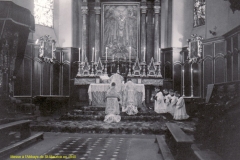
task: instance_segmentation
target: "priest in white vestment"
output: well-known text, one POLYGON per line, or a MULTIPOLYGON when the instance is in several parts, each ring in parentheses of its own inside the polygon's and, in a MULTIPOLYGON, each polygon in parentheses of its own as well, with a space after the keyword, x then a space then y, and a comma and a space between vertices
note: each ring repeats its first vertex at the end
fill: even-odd
POLYGON ((120 114, 120 110, 119 105, 120 96, 117 91, 115 87, 117 85, 113 82, 111 85, 110 89, 107 91, 106 98, 106 104, 105 113, 106 115, 104 121, 109 123, 114 122, 120 122, 121 118, 119 114, 120 114))
POLYGON ((136 84, 131 81, 131 79, 129 79, 127 83, 126 83, 124 87, 123 98, 122 112, 126 112, 129 115, 134 115, 138 113, 137 105, 138 103, 137 104, 137 99, 136 94, 137 96, 136 84))
POLYGON ((120 95, 120 99, 119 103, 122 104, 122 90, 123 86, 122 81, 123 83, 124 79, 120 74, 116 73, 117 74, 112 75, 109 80, 110 80, 110 84, 112 84, 114 82, 116 86, 115 87, 116 92, 120 95))

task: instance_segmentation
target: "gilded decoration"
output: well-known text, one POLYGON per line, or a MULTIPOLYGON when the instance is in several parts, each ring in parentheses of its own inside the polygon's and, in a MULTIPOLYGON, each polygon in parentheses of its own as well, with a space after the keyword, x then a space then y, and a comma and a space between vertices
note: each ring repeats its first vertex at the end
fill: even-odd
POLYGON ((102 3, 102 39, 103 37, 102 44, 102 56, 104 57, 108 56, 106 57, 125 58, 135 58, 137 57, 139 40, 138 35, 139 37, 139 14, 140 8, 139 3, 102 3))

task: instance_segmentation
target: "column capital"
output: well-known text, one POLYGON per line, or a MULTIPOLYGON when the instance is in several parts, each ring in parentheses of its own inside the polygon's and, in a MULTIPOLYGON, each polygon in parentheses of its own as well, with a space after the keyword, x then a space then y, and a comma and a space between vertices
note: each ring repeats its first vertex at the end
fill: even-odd
POLYGON ((83 6, 82 8, 81 6, 82 14, 84 15, 88 14, 88 7, 87 6, 83 6))
POLYGON ((154 6, 154 13, 156 14, 160 13, 160 6, 154 6))
POLYGON ((139 7, 141 8, 141 13, 146 13, 147 11, 147 6, 143 6, 139 7))
POLYGON ((95 7, 94 6, 95 14, 100 14, 101 8, 102 7, 95 7))

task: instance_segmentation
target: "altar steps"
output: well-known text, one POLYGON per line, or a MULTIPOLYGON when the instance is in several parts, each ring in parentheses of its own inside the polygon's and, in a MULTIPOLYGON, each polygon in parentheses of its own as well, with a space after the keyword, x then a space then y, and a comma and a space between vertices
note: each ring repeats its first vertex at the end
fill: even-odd
MULTIPOLYGON (((92 120, 103 121, 105 116, 105 108, 103 107, 81 107, 80 109, 76 109, 69 112, 68 114, 62 115, 60 119, 63 120, 74 120, 81 121, 92 120)), ((165 119, 164 114, 158 114, 151 110, 147 112, 142 112, 141 110, 135 115, 127 115, 127 114, 122 112, 120 113, 121 119, 121 121, 134 121, 138 122, 157 121, 162 121, 165 119)))

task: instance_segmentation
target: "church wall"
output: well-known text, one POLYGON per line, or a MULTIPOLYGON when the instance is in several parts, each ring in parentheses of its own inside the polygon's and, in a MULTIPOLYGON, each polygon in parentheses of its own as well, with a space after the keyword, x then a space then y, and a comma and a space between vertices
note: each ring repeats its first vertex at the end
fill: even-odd
POLYGON ((206 0, 206 24, 202 26, 193 27, 193 9, 194 1, 190 0, 163 0, 161 4, 162 4, 161 10, 162 18, 162 38, 165 42, 162 41, 162 48, 173 47, 186 47, 187 45, 186 39, 190 38, 191 34, 196 34, 203 37, 205 39, 214 38, 212 37, 221 36, 227 32, 240 25, 239 17, 240 15, 240 11, 235 11, 234 14, 230 8, 230 4, 228 1, 210 0, 206 0), (163 25, 166 24, 167 19, 163 19, 165 18, 168 11, 171 10, 172 17, 171 24, 173 25, 163 25), (216 31, 216 36, 209 33, 209 30, 216 31), (167 32, 166 26, 171 28, 171 32, 167 32), (169 40, 171 43, 166 44, 169 40), (213 29, 216 25, 216 30, 213 29), (166 32, 168 35, 166 37, 166 32))

